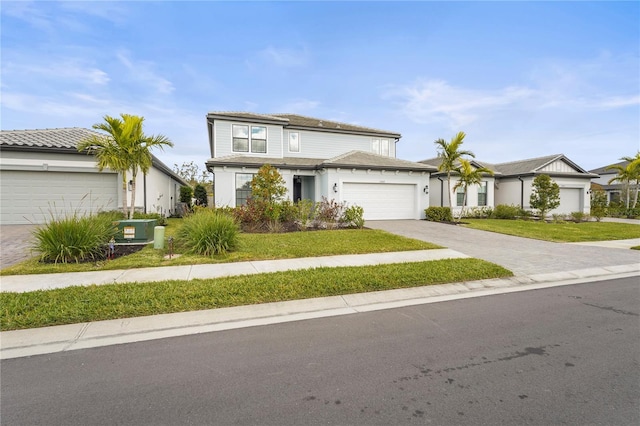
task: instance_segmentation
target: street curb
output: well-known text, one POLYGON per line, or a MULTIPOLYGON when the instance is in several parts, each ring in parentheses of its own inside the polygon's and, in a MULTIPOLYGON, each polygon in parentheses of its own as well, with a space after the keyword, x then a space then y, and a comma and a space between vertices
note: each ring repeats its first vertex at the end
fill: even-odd
POLYGON ((188 312, 56 326, 33 329, 0 332, 0 360, 152 340, 226 330, 374 311, 423 304, 577 284, 609 279, 640 276, 639 264, 630 264, 553 273, 437 285, 309 299, 188 312))

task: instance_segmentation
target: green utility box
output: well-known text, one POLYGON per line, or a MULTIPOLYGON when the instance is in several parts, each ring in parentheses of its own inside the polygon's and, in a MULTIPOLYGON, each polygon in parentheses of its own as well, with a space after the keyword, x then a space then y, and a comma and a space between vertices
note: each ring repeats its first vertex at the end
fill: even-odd
POLYGON ((131 220, 123 220, 116 222, 117 224, 118 231, 115 237, 116 243, 145 244, 154 242, 154 228, 158 220, 154 219, 133 219, 131 220))

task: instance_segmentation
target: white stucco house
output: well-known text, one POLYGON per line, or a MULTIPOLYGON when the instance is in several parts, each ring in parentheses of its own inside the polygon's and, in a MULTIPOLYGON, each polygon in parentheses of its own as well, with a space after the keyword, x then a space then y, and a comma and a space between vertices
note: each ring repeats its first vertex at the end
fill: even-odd
MULTIPOLYGON (((589 194, 591 179, 599 177, 585 170, 562 154, 548 156, 503 163, 495 164, 471 160, 471 164, 476 168, 482 166, 493 171, 493 176, 487 174, 483 180, 482 185, 469 188, 467 203, 467 207, 493 207, 500 204, 517 205, 526 210, 532 210, 530 203, 530 197, 532 190, 532 183, 536 176, 543 174, 549 175, 560 187, 560 204, 558 208, 551 211, 550 214, 569 214, 573 212, 581 212, 586 214, 590 213, 590 199, 589 194)), ((436 172, 431 175, 430 205, 435 206, 448 206, 446 173, 436 172)), ((462 205, 462 192, 457 194, 452 192, 453 211, 459 211, 462 205)), ((437 168, 441 159, 433 158, 420 162, 437 168)), ((458 178, 452 174, 452 188, 458 178)))
MULTIPOLYGON (((57 217, 74 211, 81 214, 122 208, 122 176, 110 170, 98 171, 94 156, 76 151, 78 143, 92 135, 101 135, 91 130, 82 128, 60 128, 54 129, 0 131, 0 224, 42 224, 53 216, 57 217)), ((136 191, 136 210, 149 213, 159 213, 167 215, 175 211, 175 205, 179 198, 179 188, 188 184, 154 156, 152 167, 146 175, 139 174, 136 191)))
POLYGON ((288 190, 287 197, 293 201, 301 199, 320 201, 322 197, 363 207, 365 219, 419 219, 424 217, 424 209, 430 205, 428 193, 430 173, 436 170, 434 166, 396 159, 396 145, 401 137, 400 133, 293 114, 261 114, 242 112, 212 112, 207 115, 207 122, 211 157, 206 163, 207 169, 215 175, 215 205, 236 207, 245 203, 251 192, 249 183, 262 164, 269 164, 277 168, 284 179, 288 190))

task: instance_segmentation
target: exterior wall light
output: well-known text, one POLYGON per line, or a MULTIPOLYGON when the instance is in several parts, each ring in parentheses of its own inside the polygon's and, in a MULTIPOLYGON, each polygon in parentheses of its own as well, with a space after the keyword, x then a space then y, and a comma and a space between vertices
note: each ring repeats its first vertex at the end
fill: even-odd
POLYGON ((423 191, 425 194, 429 194, 429 185, 425 185, 425 188, 424 186, 423 191))
POLYGON ((337 193, 338 191, 338 187, 337 183, 334 183, 333 188, 334 193, 337 193))

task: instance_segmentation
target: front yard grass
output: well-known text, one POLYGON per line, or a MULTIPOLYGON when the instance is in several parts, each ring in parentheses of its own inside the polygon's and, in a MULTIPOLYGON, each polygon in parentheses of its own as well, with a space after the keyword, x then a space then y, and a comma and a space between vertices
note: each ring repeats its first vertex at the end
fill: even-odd
POLYGON ((610 222, 588 222, 576 223, 572 222, 554 223, 547 223, 535 221, 490 219, 464 219, 468 227, 476 229, 528 238, 557 242, 576 242, 601 241, 640 238, 640 225, 610 222))
MULTIPOLYGON (((273 234, 240 234, 240 245, 237 251, 211 257, 183 253, 184 249, 176 245, 174 252, 182 255, 169 260, 163 257, 169 253, 167 249, 154 249, 152 244, 133 254, 108 261, 85 263, 52 264, 42 263, 34 258, 3 269, 0 275, 38 274, 105 270, 184 265, 278 259, 324 256, 333 255, 357 254, 442 248, 433 244, 399 236, 378 230, 364 229, 345 229, 273 234)), ((167 238, 174 235, 181 223, 174 220, 165 230, 167 238)))
POLYGON ((65 288, 61 289, 23 293, 0 293, 0 327, 2 331, 95 321, 264 303, 411 287, 512 276, 511 272, 497 265, 479 259, 465 258, 421 262, 355 267, 319 268, 315 269, 186 281, 175 280, 149 283, 137 283, 65 288))

